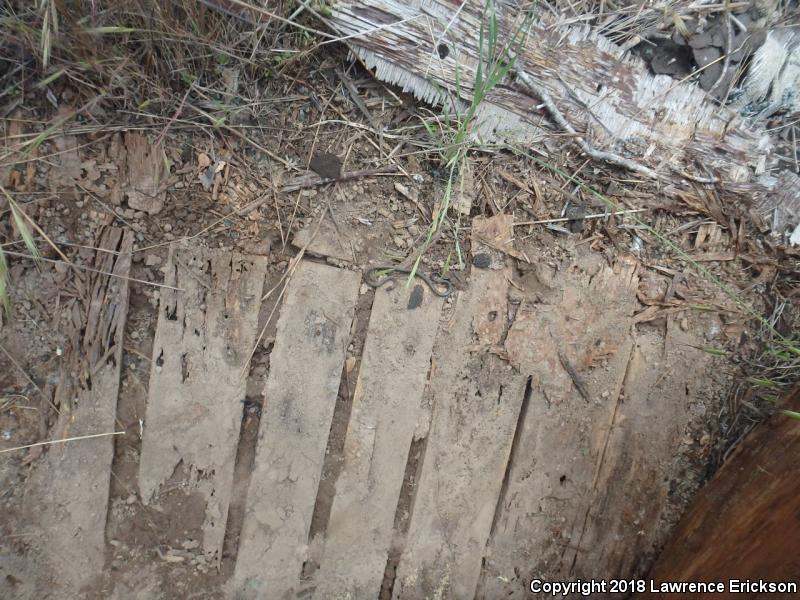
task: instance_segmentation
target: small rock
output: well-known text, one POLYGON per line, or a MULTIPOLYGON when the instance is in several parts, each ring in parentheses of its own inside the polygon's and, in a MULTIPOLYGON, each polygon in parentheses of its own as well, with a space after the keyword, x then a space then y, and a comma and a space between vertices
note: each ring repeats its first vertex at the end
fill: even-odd
POLYGON ((423 287, 420 285, 416 285, 412 291, 406 308, 410 310, 418 308, 422 304, 424 293, 423 287))
POLYGON ((406 242, 403 237, 399 236, 394 236, 393 240, 396 247, 401 248, 401 249, 406 247, 406 242))
POLYGON ((167 223, 163 225, 163 229, 165 232, 169 232, 172 231, 173 228, 171 224, 167 223))
POLYGON ((146 266, 151 267, 161 264, 161 258, 154 254, 149 254, 145 256, 144 262, 146 266))
POLYGON ((175 551, 171 550, 163 556, 163 560, 169 563, 179 563, 184 562, 185 558, 182 556, 171 553, 175 551))
MULTIPOLYGON (((705 67, 722 56, 722 50, 716 47, 705 47, 703 48, 695 48, 693 51, 693 55, 699 67, 705 67)), ((720 64, 720 61, 714 64, 720 64)))
POLYGON ((701 49, 709 47, 713 44, 713 35, 711 31, 707 30, 707 31, 695 35, 691 37, 689 41, 689 45, 694 49, 701 49))
POLYGON ((488 269, 491 264, 491 256, 487 253, 479 253, 473 257, 472 265, 477 268, 484 269, 488 269))

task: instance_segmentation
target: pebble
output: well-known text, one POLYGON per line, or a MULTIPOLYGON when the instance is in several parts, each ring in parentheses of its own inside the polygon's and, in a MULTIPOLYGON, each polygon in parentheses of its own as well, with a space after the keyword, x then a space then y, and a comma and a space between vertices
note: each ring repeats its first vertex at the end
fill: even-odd
POLYGON ((479 253, 474 256, 472 263, 476 268, 485 269, 489 268, 491 264, 491 256, 487 253, 479 253))
POLYGON ((161 264, 161 258, 154 254, 147 254, 144 260, 145 265, 149 267, 155 266, 161 264))

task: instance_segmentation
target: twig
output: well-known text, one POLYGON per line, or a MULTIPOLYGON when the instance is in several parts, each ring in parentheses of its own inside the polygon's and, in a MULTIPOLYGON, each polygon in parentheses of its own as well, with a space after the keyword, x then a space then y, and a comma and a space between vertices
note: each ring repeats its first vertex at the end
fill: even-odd
POLYGON ((159 145, 162 140, 170 127, 175 121, 179 116, 185 104, 187 98, 194 85, 193 83, 187 90, 182 99, 178 107, 173 115, 164 127, 159 135, 153 144, 154 147, 159 145))
POLYGON ((314 178, 306 178, 302 176, 294 179, 289 182, 280 189, 281 192, 290 192, 305 188, 337 182, 343 182, 364 177, 383 175, 394 175, 398 170, 394 164, 388 166, 379 168, 353 171, 345 173, 337 178, 324 178, 320 177, 314 178))
POLYGON ((613 153, 597 150, 581 137, 558 109, 549 93, 530 76, 524 71, 519 68, 516 72, 518 78, 528 90, 540 98, 552 120, 565 131, 573 136, 585 154, 596 160, 609 162, 654 179, 660 179, 657 173, 651 169, 626 158, 613 153))
POLYGON ((570 377, 575 387, 583 398, 587 403, 591 402, 590 396, 583 381, 575 369, 563 353, 559 350, 558 355, 559 359, 563 367, 570 377))
POLYGON ((543 224, 573 221, 587 219, 601 218, 621 215, 645 212, 649 209, 630 209, 619 211, 586 215, 582 217, 565 217, 522 222, 512 223, 514 227, 519 226, 543 224))
POLYGON ((0 345, 0 351, 2 351, 8 359, 18 370, 25 378, 39 393, 43 398, 47 398, 42 390, 34 381, 17 361, 13 357, 5 348, 1 343, 0 345))
POLYGON ((248 373, 250 363, 278 307, 279 306, 288 286, 289 280, 299 264, 309 246, 315 238, 328 211, 328 205, 326 204, 319 220, 307 243, 302 247, 291 261, 286 271, 281 278, 278 283, 274 286, 262 297, 261 301, 268 299, 275 290, 282 285, 282 288, 249 355, 243 366, 240 376, 242 378, 248 373))
MULTIPOLYGON (((709 94, 714 92, 714 91, 724 79, 729 68, 732 49, 733 29, 730 17, 730 13, 726 13, 727 34, 726 45, 724 49, 724 59, 721 72, 719 76, 711 88, 708 90, 709 94)), ((728 91, 726 91, 725 98, 728 94, 728 91)))
MULTIPOLYGON (((5 187, 0 184, 0 190, 6 197, 10 208, 18 210, 24 219, 29 222, 32 227, 37 231, 62 259, 66 264, 71 265, 71 262, 61 250, 27 213, 19 208, 18 204, 8 192, 5 187)), ((36 259, 39 257, 30 257, 36 259)))
POLYGON ((566 120, 548 92, 523 70, 517 69, 517 77, 528 89, 540 98, 552 120, 562 129, 573 136, 585 154, 597 160, 605 161, 654 179, 659 179, 658 174, 651 169, 618 154, 597 150, 575 131, 574 127, 566 120))
POLYGON ((2 450, 0 450, 0 454, 41 446, 90 439, 124 434, 127 432, 121 431, 115 431, 106 433, 94 434, 83 436, 79 436, 35 443, 2 450))
POLYGON ((183 291, 183 289, 167 285, 134 278, 128 277, 83 266, 61 260, 41 257, 35 257, 31 255, 4 250, 6 255, 43 261, 58 264, 65 264, 71 268, 78 270, 95 273, 125 280, 132 282, 179 291, 183 291))

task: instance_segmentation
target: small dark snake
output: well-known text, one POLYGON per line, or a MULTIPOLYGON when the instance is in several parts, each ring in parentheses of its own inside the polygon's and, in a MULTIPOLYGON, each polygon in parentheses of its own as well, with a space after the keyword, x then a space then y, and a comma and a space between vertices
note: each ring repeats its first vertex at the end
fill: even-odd
MULTIPOLYGON (((393 273, 397 273, 412 274, 412 269, 397 268, 391 265, 378 265, 367 270, 364 275, 364 280, 367 285, 374 288, 379 288, 391 279, 391 274, 380 278, 377 274, 381 272, 389 271, 393 273)), ((423 280, 427 285, 433 294, 440 297, 447 297, 451 295, 453 288, 451 281, 428 275, 419 271, 415 271, 414 276, 423 280)))

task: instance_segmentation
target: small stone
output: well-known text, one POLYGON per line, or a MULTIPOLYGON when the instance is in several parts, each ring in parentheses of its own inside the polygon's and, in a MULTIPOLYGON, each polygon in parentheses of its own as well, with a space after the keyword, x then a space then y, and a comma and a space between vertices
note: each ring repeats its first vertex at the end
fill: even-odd
POLYGON ((422 304, 424 295, 424 291, 422 285, 416 285, 413 289, 408 301, 407 308, 409 310, 416 309, 422 304))
POLYGON ((487 253, 479 253, 473 257, 472 265, 477 268, 484 269, 488 269, 491 264, 491 256, 487 253))
POLYGON ((393 240, 396 247, 401 248, 401 249, 406 247, 406 242, 403 237, 399 236, 394 236, 393 240))
POLYGON ((171 549, 167 554, 163 556, 164 560, 169 563, 179 563, 184 562, 185 558, 180 555, 173 554, 171 549))
POLYGON ((169 232, 172 231, 172 225, 168 223, 166 223, 165 225, 164 223, 163 229, 165 232, 169 232))
POLYGON ((154 254, 149 254, 145 256, 144 262, 146 266, 150 267, 158 265, 161 263, 161 258, 154 254))
POLYGON ((686 318, 682 318, 679 323, 680 329, 683 331, 688 331, 689 327, 689 324, 687 319, 686 318))
POLYGON ((137 500, 135 494, 130 494, 126 499, 126 504, 129 505, 133 505, 137 500))

